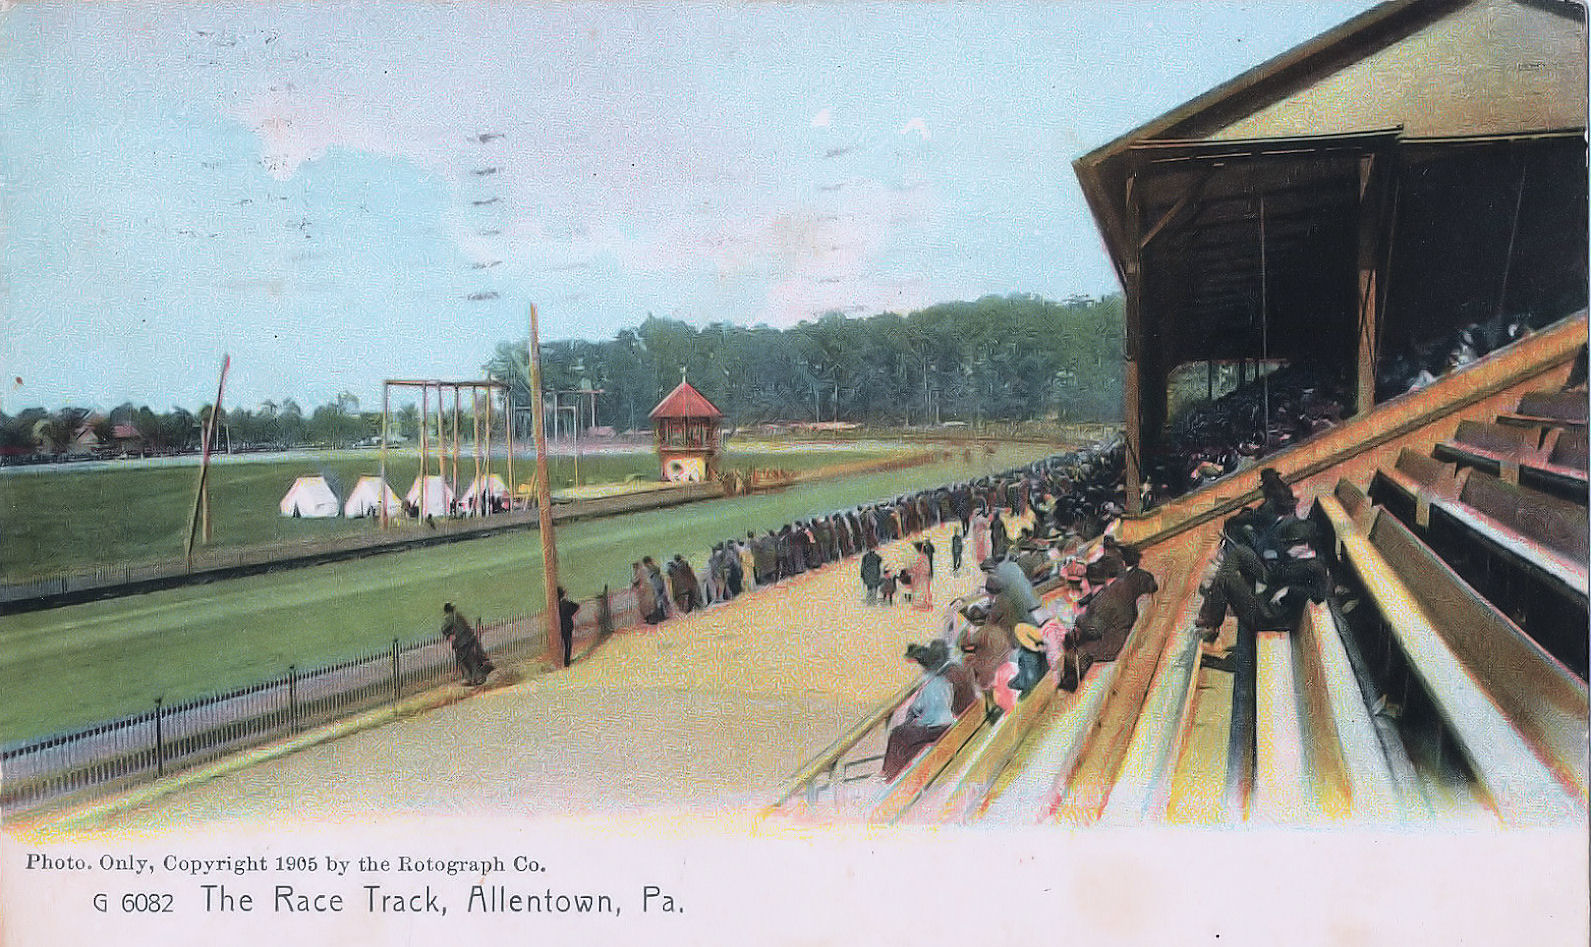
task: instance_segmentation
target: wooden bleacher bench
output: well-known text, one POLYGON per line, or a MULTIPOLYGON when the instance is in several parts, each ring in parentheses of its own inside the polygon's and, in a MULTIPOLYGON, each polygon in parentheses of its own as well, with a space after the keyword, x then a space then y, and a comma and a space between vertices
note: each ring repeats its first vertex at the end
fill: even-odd
POLYGON ((1586 507, 1532 489, 1509 483, 1481 471, 1471 470, 1464 474, 1456 500, 1437 501, 1437 506, 1507 557, 1526 565, 1575 593, 1584 607, 1587 597, 1588 518, 1586 507))
POLYGON ((1586 742, 1591 709, 1585 684, 1474 590, 1394 516, 1380 516, 1370 532, 1370 542, 1393 567, 1452 650, 1512 720, 1555 769, 1570 777, 1570 785, 1584 800, 1587 790, 1586 742))
POLYGON ((1577 431, 1566 430, 1559 432, 1548 453, 1547 460, 1550 465, 1578 472, 1582 482, 1585 478, 1588 460, 1588 438, 1585 429, 1577 431))
POLYGON ((990 731, 987 738, 968 759, 955 780, 948 787, 948 791, 933 821, 946 822, 964 822, 980 809, 1001 770, 1013 757, 1022 741, 1027 737, 1053 700, 1072 701, 1076 693, 1057 692, 1057 669, 1052 669, 1023 695, 1011 712, 1003 715, 990 731))
POLYGON ((1584 626, 1587 598, 1588 519, 1585 506, 1524 486, 1508 483, 1479 469, 1467 468, 1454 477, 1444 477, 1406 455, 1399 460, 1403 469, 1378 470, 1372 483, 1371 496, 1417 533, 1470 584, 1508 613, 1524 631, 1566 663, 1580 677, 1587 669, 1584 626), (1421 469, 1431 475, 1423 483, 1415 480, 1421 469))
POLYGON ((1412 784, 1413 770, 1405 755, 1395 760, 1385 750, 1353 669, 1336 620, 1327 604, 1308 603, 1301 617, 1295 641, 1295 661, 1299 679, 1304 683, 1304 703, 1301 709, 1308 721, 1307 762, 1319 805, 1324 814, 1373 819, 1390 819, 1404 816, 1412 810, 1404 795, 1413 788, 1400 788, 1399 781, 1412 784))
MULTIPOLYGON (((1418 676, 1479 782, 1505 822, 1530 822, 1583 813, 1586 802, 1586 686, 1478 596, 1394 517, 1372 506, 1356 521, 1335 497, 1320 497, 1319 502, 1346 560, 1356 573, 1414 673, 1418 676)), ((1364 496, 1350 484, 1339 484, 1339 494, 1364 496)))
POLYGON ((1435 457, 1492 472, 1505 481, 1518 484, 1522 480, 1584 504, 1587 487, 1585 433, 1555 429, 1543 435, 1542 429, 1516 427, 1465 420, 1461 421, 1452 440, 1440 442, 1435 447, 1435 457))
POLYGON ((1306 813, 1319 808, 1307 767, 1303 723, 1300 719, 1293 637, 1287 632, 1267 631, 1256 634, 1253 810, 1264 821, 1275 823, 1299 821, 1306 813))
POLYGON ((1522 416, 1546 419, 1555 424, 1563 426, 1577 426, 1584 428, 1587 418, 1588 403, 1586 393, 1582 391, 1556 392, 1528 392, 1522 396, 1515 413, 1522 416))
POLYGON ((1586 507, 1531 488, 1511 483, 1472 467, 1454 476, 1451 465, 1444 465, 1405 448, 1394 468, 1377 470, 1370 494, 1417 529, 1430 529, 1433 509, 1449 525, 1479 542, 1506 561, 1533 574, 1577 602, 1583 610, 1587 603, 1588 520, 1586 507))
POLYGON ((960 752, 986 725, 984 703, 978 699, 958 717, 957 722, 936 741, 919 754, 884 790, 867 815, 867 821, 878 824, 891 824, 914 804, 922 793, 951 763, 960 752))
POLYGON ((1452 497, 1457 495, 1456 464, 1444 463, 1406 447, 1401 450, 1394 467, 1377 469, 1369 494, 1375 502, 1402 513, 1408 513, 1407 518, 1423 527, 1428 525, 1431 500, 1441 497, 1452 497))
POLYGON ((1584 392, 1577 391, 1567 392, 1540 391, 1523 394, 1515 411, 1498 415, 1498 423, 1511 426, 1524 427, 1559 428, 1585 430, 1587 417, 1587 399, 1584 392))

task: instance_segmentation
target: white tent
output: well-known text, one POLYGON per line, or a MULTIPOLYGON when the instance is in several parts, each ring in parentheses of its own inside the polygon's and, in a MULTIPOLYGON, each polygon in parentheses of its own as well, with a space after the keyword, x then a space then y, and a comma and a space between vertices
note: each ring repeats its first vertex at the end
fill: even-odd
POLYGON ((456 497, 455 493, 442 476, 432 475, 424 478, 424 501, 422 506, 422 488, 421 478, 417 477, 406 495, 406 501, 418 509, 420 516, 447 516, 456 497))
POLYGON ((281 515, 301 517, 337 517, 340 511, 340 503, 323 476, 299 477, 279 504, 281 515))
POLYGON ((379 515, 380 506, 384 499, 389 517, 401 513, 402 505, 392 488, 379 477, 362 475, 350 493, 343 509, 345 516, 350 518, 379 515))
POLYGON ((508 488, 504 479, 496 473, 483 477, 476 477, 470 485, 464 499, 464 508, 473 512, 483 497, 495 500, 504 500, 508 494, 508 488))

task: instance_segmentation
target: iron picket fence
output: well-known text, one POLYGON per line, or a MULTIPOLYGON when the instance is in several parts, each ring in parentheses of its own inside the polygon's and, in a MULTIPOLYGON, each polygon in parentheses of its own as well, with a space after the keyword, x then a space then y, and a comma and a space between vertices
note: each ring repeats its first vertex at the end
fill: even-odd
MULTIPOLYGON (((307 671, 292 667, 278 678, 169 705, 157 698, 151 710, 44 737, 0 746, 0 810, 11 813, 75 797, 120 790, 349 717, 456 680, 455 659, 450 643, 440 637, 404 647, 396 638, 388 647, 307 671)), ((479 634, 493 661, 501 665, 519 664, 541 652, 545 641, 542 616, 535 614, 479 627, 479 634)), ((639 623, 639 612, 630 588, 582 601, 574 629, 577 641, 639 623)))

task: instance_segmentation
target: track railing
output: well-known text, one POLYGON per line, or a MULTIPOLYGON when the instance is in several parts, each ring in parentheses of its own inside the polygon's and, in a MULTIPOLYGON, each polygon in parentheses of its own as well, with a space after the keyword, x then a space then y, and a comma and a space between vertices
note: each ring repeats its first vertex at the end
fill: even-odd
MULTIPOLYGON (((224 756, 341 720, 443 685, 456 678, 454 653, 447 640, 436 638, 404 646, 395 638, 390 646, 313 669, 290 667, 281 677, 169 705, 158 698, 150 710, 43 737, 0 747, 0 810, 10 813, 82 795, 110 792, 209 763, 224 756)), ((537 614, 482 626, 476 630, 493 661, 505 664, 521 663, 540 653, 545 641, 543 618, 537 614)), ((632 590, 626 589, 583 601, 576 619, 576 638, 587 638, 640 622, 632 590)))

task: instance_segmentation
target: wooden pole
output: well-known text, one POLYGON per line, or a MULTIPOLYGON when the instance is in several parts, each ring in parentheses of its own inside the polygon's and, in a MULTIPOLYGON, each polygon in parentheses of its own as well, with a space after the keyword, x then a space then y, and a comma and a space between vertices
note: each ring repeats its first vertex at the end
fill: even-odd
POLYGON ((429 434, 429 384, 421 385, 422 396, 421 421, 418 447, 419 455, 419 507, 417 511, 417 520, 425 517, 427 485, 427 446, 429 434))
POLYGON ((536 450, 536 490, 542 551, 545 603, 546 653, 549 662, 554 668, 561 665, 561 643, 557 602, 558 566, 547 469, 547 457, 542 397, 537 314, 535 305, 531 303, 529 313, 529 337, 530 385, 533 402, 533 419, 536 450))
POLYGON ((1386 223, 1384 201, 1388 171, 1385 158, 1370 154, 1360 158, 1357 251, 1358 284, 1356 321, 1358 330, 1356 364, 1355 413, 1362 414, 1374 408, 1378 344, 1382 315, 1378 309, 1381 297, 1383 246, 1386 223))
POLYGON ((513 502, 517 494, 517 484, 514 467, 515 457, 515 448, 514 433, 515 419, 512 402, 511 385, 503 387, 505 404, 504 412, 508 459, 509 511, 513 512, 513 502))
POLYGON ((484 515, 485 498, 490 491, 482 480, 481 450, 483 438, 481 424, 479 386, 472 386, 472 458, 474 470, 473 484, 477 487, 473 513, 477 516, 484 515))
POLYGON ((229 355, 224 354, 218 384, 218 389, 209 420, 202 430, 201 437, 202 454, 200 472, 193 514, 191 518, 186 548, 187 563, 191 567, 194 542, 201 514, 205 516, 204 533, 206 543, 209 539, 207 486, 210 446, 213 441, 213 433, 223 396, 225 379, 230 363, 229 355))
POLYGON ((452 460, 452 486, 455 504, 459 503, 459 455, 461 447, 461 408, 462 394, 459 386, 453 385, 454 396, 452 460))
POLYGON ((390 383, 383 382, 383 399, 381 443, 378 471, 380 482, 378 486, 379 523, 382 530, 388 529, 388 512, 385 500, 385 494, 388 488, 386 463, 387 455, 387 435, 390 422, 390 383))
POLYGON ((1140 198, 1136 174, 1126 180, 1126 200, 1128 239, 1128 255, 1124 263, 1125 289, 1125 336, 1124 395, 1126 508, 1129 514, 1136 515, 1142 513, 1143 448, 1142 385, 1143 335, 1143 280, 1139 233, 1140 223, 1140 198))

